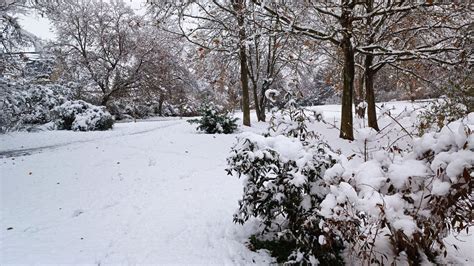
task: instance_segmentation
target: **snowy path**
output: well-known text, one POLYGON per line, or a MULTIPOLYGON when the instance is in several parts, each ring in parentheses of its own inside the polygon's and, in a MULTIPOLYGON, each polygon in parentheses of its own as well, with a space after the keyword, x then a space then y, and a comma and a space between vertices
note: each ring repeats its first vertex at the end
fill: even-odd
MULTIPOLYGON (((61 142, 57 144, 51 144, 44 146, 33 147, 29 148, 25 148, 6 150, 0 150, 0 157, 10 157, 30 155, 34 153, 37 153, 47 149, 53 149, 73 144, 96 141, 103 139, 104 136, 98 137, 89 139, 73 140, 69 140, 69 139, 65 142, 61 142)), ((122 137, 126 135, 135 135, 142 134, 161 129, 166 128, 177 124, 180 122, 174 122, 172 123, 167 123, 163 125, 157 126, 150 129, 146 129, 130 133, 123 134, 114 136, 108 136, 111 137, 122 137)), ((73 133, 80 134, 75 132, 73 133)))
POLYGON ((248 251, 244 244, 248 236, 248 229, 232 223, 232 216, 242 189, 239 180, 225 175, 225 159, 236 135, 212 135, 196 134, 192 126, 181 120, 118 124, 114 131, 84 133, 60 132, 18 133, 2 137, 0 150, 15 151, 21 141, 24 150, 37 149, 30 155, 0 159, 1 210, 0 215, 0 264, 13 263, 115 263, 235 264, 266 263, 268 256, 248 251))

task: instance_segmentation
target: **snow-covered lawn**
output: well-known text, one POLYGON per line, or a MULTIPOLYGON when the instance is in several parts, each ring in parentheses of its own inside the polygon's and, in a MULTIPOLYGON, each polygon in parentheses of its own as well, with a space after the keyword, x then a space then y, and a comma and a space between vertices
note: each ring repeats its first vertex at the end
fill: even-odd
POLYGON ((183 120, 169 121, 155 121, 117 124, 113 131, 83 133, 59 131, 32 133, 18 133, 2 136, 2 150, 35 148, 30 155, 2 158, 0 168, 1 175, 0 264, 11 263, 117 263, 134 264, 138 263, 219 264, 246 264, 255 262, 268 263, 268 257, 250 251, 244 246, 248 235, 241 226, 233 224, 232 217, 242 190, 239 180, 226 175, 225 171, 227 155, 236 135, 212 135, 198 134, 183 120))
MULTIPOLYGON (((243 227, 232 222, 232 217, 242 193, 241 180, 225 175, 226 159, 237 135, 209 135, 197 133, 193 126, 180 119, 158 119, 138 122, 117 123, 113 130, 102 132, 83 132, 47 131, 32 133, 19 132, 0 136, 0 264, 39 263, 72 264, 98 264, 111 263, 134 264, 148 263, 171 264, 211 264, 225 265, 269 264, 272 260, 265 252, 257 253, 249 251, 246 246, 247 239, 254 230, 250 224, 243 227)), ((459 252, 451 248, 454 255, 465 259, 467 266, 473 262, 474 237, 463 237, 464 242, 451 238, 450 242, 460 246, 459 252)), ((357 151, 355 144, 338 139, 338 131, 329 125, 319 130, 330 143, 340 149, 351 151, 357 151)), ((331 117, 338 109, 334 106, 319 107, 326 117, 331 117)), ((262 123, 254 123, 255 127, 240 130, 261 131, 266 125, 262 123)), ((410 104, 395 103, 397 111, 410 104)))

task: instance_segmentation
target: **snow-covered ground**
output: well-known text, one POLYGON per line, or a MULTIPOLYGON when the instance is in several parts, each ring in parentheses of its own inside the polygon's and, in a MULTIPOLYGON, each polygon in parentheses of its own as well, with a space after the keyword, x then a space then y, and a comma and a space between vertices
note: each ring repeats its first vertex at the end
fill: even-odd
MULTIPOLYGON (((32 133, 18 132, 0 136, 0 265, 25 263, 30 264, 108 264, 112 263, 131 264, 153 263, 166 264, 205 264, 232 265, 269 264, 273 260, 264 252, 256 253, 248 250, 246 244, 248 237, 255 230, 251 224, 242 226, 232 223, 232 217, 242 193, 241 180, 225 175, 226 159, 237 135, 209 135, 197 133, 194 126, 181 119, 152 120, 138 122, 116 123, 113 130, 101 132, 44 131, 32 133)), ((454 255, 464 259, 467 266, 474 263, 474 237, 469 236, 459 239, 449 238, 450 243, 456 243, 460 251, 450 248, 454 255)), ((357 150, 356 144, 338 139, 338 130, 329 125, 318 130, 330 143, 340 149, 351 151, 357 150)), ((337 117, 338 106, 316 107, 323 111, 325 118, 337 117)), ((259 131, 267 126, 263 123, 255 123, 253 128, 242 128, 243 131, 259 131)), ((388 103, 395 106, 396 113, 412 105, 405 103, 388 103)))
POLYGON ((268 256, 249 251, 245 245, 248 234, 241 226, 233 224, 232 217, 242 190, 239 180, 226 175, 225 171, 227 154, 236 136, 197 134, 192 126, 183 120, 119 123, 112 131, 80 133, 76 132, 52 131, 33 133, 17 133, 1 136, 1 150, 13 151, 16 147, 24 150, 35 148, 30 155, 0 158, 1 183, 0 244, 0 264, 17 263, 124 263, 231 264, 265 263, 269 261, 268 256))

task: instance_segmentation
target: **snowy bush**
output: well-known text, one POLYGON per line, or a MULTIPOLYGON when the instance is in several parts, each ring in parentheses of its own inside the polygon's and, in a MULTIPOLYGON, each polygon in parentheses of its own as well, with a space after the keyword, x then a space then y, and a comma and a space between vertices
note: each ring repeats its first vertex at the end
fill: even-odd
POLYGON ((189 123, 196 123, 200 125, 196 128, 209 134, 213 134, 220 133, 229 134, 234 132, 238 127, 236 123, 238 119, 233 117, 227 112, 218 107, 213 104, 205 104, 201 109, 201 113, 202 117, 200 119, 188 120, 189 123))
POLYGON ((28 61, 27 61, 23 69, 23 74, 26 78, 26 79, 30 81, 43 80, 50 80, 54 70, 55 61, 53 59, 49 58, 41 58, 43 59, 39 59, 28 61))
MULTIPOLYGON (((202 115, 203 111, 202 108, 197 108, 197 106, 193 103, 183 102, 185 103, 181 103, 174 105, 170 105, 175 111, 180 116, 188 117, 191 116, 195 116, 199 114, 197 113, 201 113, 202 115)), ((221 108, 219 108, 219 111, 222 112, 221 108)))
POLYGON ((274 129, 280 134, 272 137, 269 133, 263 136, 252 133, 245 133, 240 136, 236 145, 232 148, 231 155, 228 159, 228 175, 235 174, 239 177, 244 176, 244 192, 237 212, 234 216, 234 221, 243 224, 252 217, 256 217, 263 228, 261 235, 254 235, 249 242, 253 248, 264 248, 271 249, 272 255, 276 257, 279 262, 306 263, 333 263, 337 264, 343 262, 337 253, 342 247, 342 243, 329 232, 325 232, 320 229, 321 217, 315 213, 327 192, 322 178, 326 170, 334 164, 333 153, 325 143, 318 141, 314 138, 307 138, 308 134, 301 110, 294 109, 285 112, 294 123, 289 123, 286 116, 279 117, 274 129))
POLYGON ((282 109, 273 108, 269 122, 268 135, 284 135, 290 137, 297 138, 301 141, 305 141, 308 139, 314 139, 318 137, 315 131, 308 130, 308 124, 318 121, 322 121, 323 117, 321 113, 305 109, 297 105, 294 100, 289 100, 282 109))
POLYGON ((4 79, 0 80, 0 86, 2 97, 0 104, 0 132, 22 129, 26 128, 32 125, 44 124, 50 122, 52 118, 51 110, 55 107, 61 105, 67 98, 70 93, 70 89, 58 84, 24 84, 20 82, 15 82, 4 79))
POLYGON ((466 106, 460 102, 458 98, 445 97, 434 101, 423 111, 418 115, 418 119, 417 126, 420 136, 427 132, 432 131, 437 131, 441 130, 444 126, 451 122, 455 121, 463 117, 467 114, 468 110, 466 106))
POLYGON ((467 117, 449 124, 438 133, 429 133, 416 140, 412 152, 402 153, 398 150, 381 151, 374 153, 372 160, 365 161, 357 158, 350 160, 341 157, 340 161, 325 173, 324 179, 329 191, 320 205, 319 214, 323 216, 322 229, 343 238, 350 250, 361 260, 366 262, 387 264, 403 261, 413 265, 428 261, 440 263, 441 255, 447 256, 443 239, 452 232, 458 233, 472 226, 472 180, 474 165, 474 112, 467 117))
POLYGON ((54 109, 54 113, 56 118, 55 123, 58 129, 62 129, 78 131, 106 130, 112 128, 114 121, 112 115, 105 110, 105 107, 96 106, 80 100, 68 101, 54 109))

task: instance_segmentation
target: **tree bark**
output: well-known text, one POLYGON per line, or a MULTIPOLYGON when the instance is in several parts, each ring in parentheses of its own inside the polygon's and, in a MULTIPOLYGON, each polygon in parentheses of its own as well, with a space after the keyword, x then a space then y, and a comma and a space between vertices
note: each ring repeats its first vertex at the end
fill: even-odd
POLYGON ((239 30, 239 45, 240 67, 240 77, 242 88, 242 101, 243 121, 243 125, 247 126, 251 126, 250 119, 249 93, 248 77, 247 60, 246 48, 245 43, 246 37, 244 15, 245 0, 233 0, 232 3, 234 10, 236 13, 239 30))
POLYGON ((354 49, 351 41, 352 33, 352 19, 351 21, 352 6, 347 5, 343 7, 340 22, 341 25, 344 30, 342 35, 341 46, 344 55, 343 78, 343 87, 341 109, 341 115, 340 138, 351 140, 354 140, 353 131, 353 115, 352 110, 354 86, 355 67, 354 56, 354 49))
POLYGON ((107 104, 110 98, 110 95, 109 94, 105 94, 102 98, 101 105, 103 106, 107 106, 107 104))
MULTIPOLYGON (((376 110, 375 98, 374 85, 374 81, 375 75, 377 70, 371 68, 373 62, 374 56, 370 54, 365 55, 364 65, 365 69, 364 80, 366 93, 367 111, 368 122, 368 126, 379 132, 379 129, 377 121, 376 110)), ((373 0, 368 0, 366 4, 366 9, 367 13, 371 13, 373 10, 373 0)), ((367 25, 371 30, 373 26, 372 21, 372 17, 369 16, 367 19, 367 25)), ((370 45, 374 42, 372 33, 368 36, 367 44, 370 45)))
POLYGON ((353 115, 352 111, 354 84, 354 51, 350 39, 344 38, 342 42, 342 48, 344 52, 343 82, 342 102, 341 113, 341 118, 340 137, 344 139, 353 140, 353 115))
POLYGON ((265 109, 266 105, 266 98, 265 93, 268 88, 267 82, 265 80, 261 88, 261 94, 260 103, 259 108, 260 106, 260 121, 265 122, 266 120, 266 113, 265 109))
POLYGON ((265 120, 261 120, 261 109, 260 107, 258 94, 257 89, 257 85, 255 82, 253 85, 253 94, 255 106, 255 108, 257 116, 257 120, 259 121, 263 121, 265 120))
POLYGON ((370 68, 371 64, 372 66, 373 56, 368 54, 367 53, 365 60, 365 69, 366 67, 365 76, 365 82, 366 96, 367 108, 368 126, 378 131, 380 130, 378 126, 377 118, 376 113, 375 94, 374 89, 374 80, 376 71, 370 68))
POLYGON ((162 116, 163 114, 163 109, 164 97, 162 94, 159 96, 159 100, 158 111, 159 116, 162 116))
POLYGON ((356 97, 354 97, 355 112, 358 117, 362 119, 365 118, 366 106, 360 106, 360 102, 361 103, 365 100, 364 93, 364 87, 365 71, 360 70, 362 71, 361 72, 358 76, 357 83, 357 90, 356 97))

